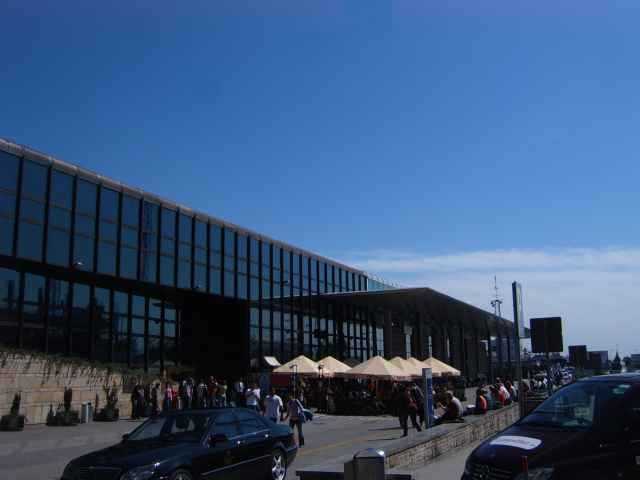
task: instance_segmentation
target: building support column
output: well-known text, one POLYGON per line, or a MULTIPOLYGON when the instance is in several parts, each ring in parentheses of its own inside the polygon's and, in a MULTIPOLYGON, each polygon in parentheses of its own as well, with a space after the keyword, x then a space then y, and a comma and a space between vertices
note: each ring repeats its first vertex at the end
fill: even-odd
POLYGON ((494 378, 493 373, 492 351, 491 340, 491 332, 487 326, 486 336, 487 344, 487 356, 488 368, 487 375, 489 383, 493 383, 494 378))
POLYGON ((473 334, 475 357, 475 365, 476 369, 475 373, 475 377, 478 377, 481 371, 480 355, 480 351, 481 347, 480 340, 477 328, 473 328, 473 334))
POLYGON ((416 319, 414 329, 414 347, 413 356, 417 358, 424 358, 423 350, 424 352, 424 327, 421 322, 419 314, 416 314, 416 319))
POLYGON ((384 357, 388 359, 392 358, 392 315, 390 311, 385 311, 384 314, 384 357))
POLYGON ((504 368, 503 362, 504 358, 503 355, 503 338, 499 330, 498 330, 496 338, 497 356, 497 369, 498 375, 503 376, 503 366, 504 368))
POLYGON ((469 379, 471 375, 470 368, 468 362, 468 352, 467 350, 468 346, 468 342, 466 341, 464 328, 461 323, 458 328, 461 346, 461 357, 463 369, 463 375, 469 379))

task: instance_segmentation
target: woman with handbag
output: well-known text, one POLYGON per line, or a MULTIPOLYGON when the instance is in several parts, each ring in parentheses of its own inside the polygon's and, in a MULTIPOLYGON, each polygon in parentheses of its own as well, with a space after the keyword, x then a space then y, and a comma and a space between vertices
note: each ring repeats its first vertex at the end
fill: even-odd
POLYGON ((292 396, 291 396, 287 403, 287 413, 284 420, 289 419, 289 425, 291 429, 297 428, 298 434, 298 446, 300 447, 304 446, 304 437, 302 429, 302 424, 306 422, 306 418, 304 413, 304 409, 301 401, 292 396))

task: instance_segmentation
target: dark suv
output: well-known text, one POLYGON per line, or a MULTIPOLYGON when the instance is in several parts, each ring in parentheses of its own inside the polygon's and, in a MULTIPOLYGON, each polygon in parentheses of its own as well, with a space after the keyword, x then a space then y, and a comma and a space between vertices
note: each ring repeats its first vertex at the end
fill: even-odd
POLYGON ((248 409, 192 410, 171 412, 146 421, 132 432, 124 436, 120 444, 82 456, 71 461, 64 470, 62 480, 184 480, 207 479, 242 480, 252 479, 263 480, 284 480, 288 467, 296 456, 297 449, 291 429, 284 425, 277 425, 248 409))
POLYGON ((589 479, 596 480, 640 478, 640 374, 618 374, 593 377, 575 382, 562 388, 514 425, 485 441, 472 452, 466 463, 462 480, 526 480, 589 479))

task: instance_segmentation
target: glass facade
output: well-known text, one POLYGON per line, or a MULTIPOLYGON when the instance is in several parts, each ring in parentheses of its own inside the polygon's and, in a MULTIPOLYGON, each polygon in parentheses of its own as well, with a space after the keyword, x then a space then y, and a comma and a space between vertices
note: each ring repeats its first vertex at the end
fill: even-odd
POLYGON ((301 352, 316 357, 328 354, 366 358, 379 349, 374 342, 375 335, 364 311, 344 311, 316 298, 321 293, 367 290, 368 278, 360 273, 216 221, 139 192, 45 159, 22 158, 0 149, 0 279, 0 333, 1 343, 153 369, 179 363, 181 319, 185 298, 180 292, 200 293, 246 303, 249 313, 250 356, 275 355, 282 362, 301 352), (29 261, 18 268, 17 258, 29 261), (83 271, 82 281, 73 271, 83 271))

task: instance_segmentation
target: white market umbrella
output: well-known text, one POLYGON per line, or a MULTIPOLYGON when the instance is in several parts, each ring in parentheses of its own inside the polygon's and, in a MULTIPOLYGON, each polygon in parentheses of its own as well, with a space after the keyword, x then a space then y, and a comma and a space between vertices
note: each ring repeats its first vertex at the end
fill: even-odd
POLYGON ((421 370, 411 362, 406 359, 399 356, 397 356, 389 360, 392 364, 399 368, 408 375, 414 377, 421 377, 421 370))
POLYGON ((406 381, 411 378, 402 370, 380 356, 375 356, 343 373, 338 375, 345 378, 357 378, 366 379, 387 380, 406 381))
POLYGON ((319 366, 322 366, 322 369, 319 369, 324 377, 331 377, 345 372, 351 369, 350 366, 338 360, 331 356, 327 356, 317 362, 319 366))
POLYGON ((304 355, 300 355, 279 367, 273 370, 273 373, 278 374, 291 374, 295 373, 302 376, 319 376, 318 364, 304 355))
POLYGON ((434 357, 429 357, 422 362, 428 367, 425 368, 431 368, 433 374, 437 373, 444 376, 448 375, 451 376, 460 376, 461 372, 453 367, 441 361, 434 357))

